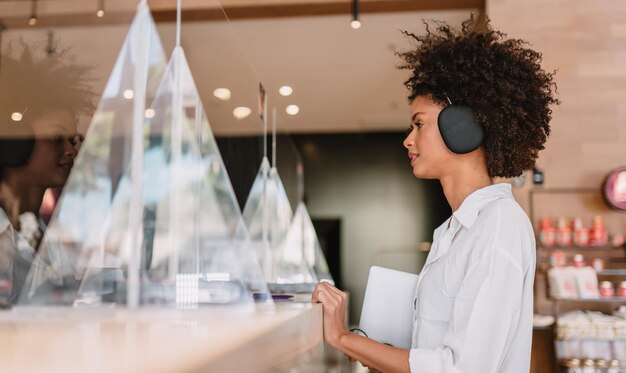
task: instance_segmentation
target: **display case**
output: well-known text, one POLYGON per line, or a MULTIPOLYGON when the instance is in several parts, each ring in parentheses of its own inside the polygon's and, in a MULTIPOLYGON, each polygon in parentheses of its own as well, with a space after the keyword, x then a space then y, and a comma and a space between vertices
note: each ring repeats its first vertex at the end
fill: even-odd
POLYGON ((536 188, 529 191, 529 214, 537 236, 537 266, 535 280, 535 314, 553 316, 556 320, 552 325, 535 328, 535 339, 532 344, 539 344, 538 338, 552 340, 551 356, 544 357, 545 366, 536 371, 553 371, 557 372, 582 371, 586 368, 606 372, 613 363, 611 371, 620 372, 626 369, 624 354, 626 350, 626 334, 623 329, 626 324, 626 289, 620 289, 626 279, 626 247, 623 242, 623 236, 626 225, 626 216, 607 207, 603 202, 600 188, 536 188), (586 272, 594 274, 586 282, 580 272, 586 272), (546 219, 553 219, 554 225, 546 224, 546 219))

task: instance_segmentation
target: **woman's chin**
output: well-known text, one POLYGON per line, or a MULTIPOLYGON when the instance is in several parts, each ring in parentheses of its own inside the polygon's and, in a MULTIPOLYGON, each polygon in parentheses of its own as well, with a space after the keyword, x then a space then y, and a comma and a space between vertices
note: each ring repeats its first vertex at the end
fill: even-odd
POLYGON ((421 179, 438 179, 438 177, 429 172, 428 172, 425 170, 416 167, 414 168, 413 169, 413 173, 416 178, 421 179))

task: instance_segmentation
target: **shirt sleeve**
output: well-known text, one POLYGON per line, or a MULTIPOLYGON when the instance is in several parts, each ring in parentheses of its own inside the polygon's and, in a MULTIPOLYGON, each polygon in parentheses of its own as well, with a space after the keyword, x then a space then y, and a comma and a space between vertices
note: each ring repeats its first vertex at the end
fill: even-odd
POLYGON ((411 349, 409 360, 411 373, 486 373, 497 372, 507 350, 517 329, 522 299, 522 293, 525 274, 518 260, 511 257, 509 253, 495 246, 482 253, 466 272, 463 282, 455 299, 453 313, 444 339, 443 346, 433 350, 416 348, 411 349))

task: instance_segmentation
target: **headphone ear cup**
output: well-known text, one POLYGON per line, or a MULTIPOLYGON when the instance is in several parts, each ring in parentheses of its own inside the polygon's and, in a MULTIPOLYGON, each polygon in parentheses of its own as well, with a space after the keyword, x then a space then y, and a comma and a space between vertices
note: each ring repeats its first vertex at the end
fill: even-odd
POLYGON ((0 130, 2 134, 0 137, 0 166, 7 167, 18 167, 26 165, 30 158, 35 145, 35 136, 32 129, 28 124, 23 122, 19 123, 0 123, 0 130))
POLYGON ((25 165, 28 161, 34 148, 35 139, 31 138, 25 139, 0 139, 0 165, 6 167, 17 167, 25 165))
POLYGON ((444 142, 450 151, 457 154, 465 154, 477 149, 482 143, 484 136, 484 132, 482 127, 478 122, 471 108, 467 106, 459 105, 451 105, 446 107, 439 113, 438 120, 438 126, 444 142))

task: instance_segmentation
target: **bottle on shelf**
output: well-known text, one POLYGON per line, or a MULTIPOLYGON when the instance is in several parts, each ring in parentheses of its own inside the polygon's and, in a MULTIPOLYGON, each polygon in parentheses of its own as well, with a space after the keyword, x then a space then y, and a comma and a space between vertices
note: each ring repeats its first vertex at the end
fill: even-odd
POLYGON ((548 217, 541 218, 540 225, 539 240, 542 245, 546 247, 551 247, 555 246, 556 241, 555 232, 553 225, 552 219, 548 217))
POLYGON ((618 297, 623 298, 621 299, 626 299, 626 281, 622 281, 619 286, 618 291, 618 297))
POLYGON ((580 361, 581 360, 573 358, 575 359, 571 359, 563 361, 563 366, 567 367, 567 373, 582 373, 581 370, 581 366, 580 361))
POLYGON ((617 360, 611 360, 609 364, 609 366, 607 370, 607 373, 620 373, 620 362, 617 360))
POLYGON ((573 258, 573 266, 577 268, 580 268, 585 266, 586 264, 584 258, 582 254, 575 254, 573 258))
POLYGON ((572 246, 572 232, 571 227, 569 221, 566 217, 559 217, 557 225, 556 238, 556 242, 558 246, 564 247, 568 247, 572 246))
POLYGON ((583 218, 577 216, 573 221, 572 229, 573 231, 573 245, 580 247, 585 247, 589 246, 589 229, 584 225, 583 218))
POLYGON ((590 359, 586 359, 583 361, 581 373, 596 373, 594 360, 590 359))
POLYGON ((615 294, 614 290, 613 285, 610 281, 602 281, 599 288, 600 296, 607 299, 613 298, 615 294))
POLYGON ((606 229, 604 225, 604 220, 602 216, 595 216, 593 219, 593 223, 590 232, 590 246, 599 247, 606 246, 608 243, 608 235, 606 229))

